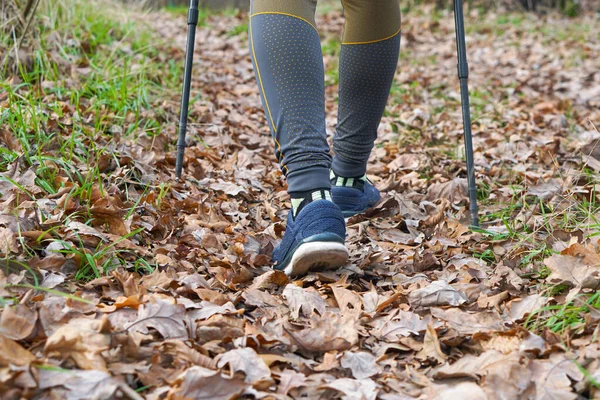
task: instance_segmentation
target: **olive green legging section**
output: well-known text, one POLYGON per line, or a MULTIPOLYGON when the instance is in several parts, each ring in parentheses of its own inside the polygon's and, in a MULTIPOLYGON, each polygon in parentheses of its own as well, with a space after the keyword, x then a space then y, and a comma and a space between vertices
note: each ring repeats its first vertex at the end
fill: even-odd
POLYGON ((249 26, 249 46, 264 109, 275 143, 275 153, 288 182, 288 191, 295 192, 328 188, 331 168, 339 175, 351 177, 364 175, 367 162, 388 97, 398 59, 400 39, 400 12, 398 0, 342 0, 345 22, 340 59, 340 98, 337 133, 334 138, 334 158, 332 159, 326 136, 323 62, 319 35, 315 21, 316 0, 251 0, 251 14, 249 26))

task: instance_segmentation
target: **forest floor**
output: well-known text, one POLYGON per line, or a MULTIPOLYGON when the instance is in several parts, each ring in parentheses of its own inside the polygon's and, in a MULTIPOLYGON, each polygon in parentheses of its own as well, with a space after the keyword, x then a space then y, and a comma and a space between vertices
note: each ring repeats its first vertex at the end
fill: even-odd
MULTIPOLYGON (((183 182, 174 177, 175 147, 186 30, 185 16, 179 10, 147 14, 105 1, 42 1, 37 38, 9 60, 19 69, 0 78, 0 398, 263 399, 579 399, 600 397, 600 292, 600 203, 597 192, 600 173, 600 23, 595 15, 572 18, 514 13, 469 13, 466 20, 475 153, 482 225, 478 231, 469 228, 453 15, 422 6, 404 12, 401 60, 368 174, 385 196, 376 208, 349 220, 347 241, 352 261, 346 268, 293 280, 272 269, 269 256, 284 230, 289 202, 261 107, 247 46, 247 15, 230 11, 202 16, 198 35, 183 182)), ((335 132, 338 57, 343 19, 338 7, 318 11, 326 71, 328 131, 335 132)), ((0 54, 11 52, 11 36, 0 32, 0 54)))

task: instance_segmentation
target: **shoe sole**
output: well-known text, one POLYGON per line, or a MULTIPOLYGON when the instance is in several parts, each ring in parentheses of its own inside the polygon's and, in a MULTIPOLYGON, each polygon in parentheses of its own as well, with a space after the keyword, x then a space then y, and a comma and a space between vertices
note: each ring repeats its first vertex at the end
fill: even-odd
POLYGON ((349 258, 349 254, 347 249, 344 244, 335 242, 325 241, 318 241, 305 243, 299 246, 294 253, 289 265, 283 271, 289 276, 297 276, 304 275, 311 271, 320 270, 320 271, 337 269, 346 265, 349 258))

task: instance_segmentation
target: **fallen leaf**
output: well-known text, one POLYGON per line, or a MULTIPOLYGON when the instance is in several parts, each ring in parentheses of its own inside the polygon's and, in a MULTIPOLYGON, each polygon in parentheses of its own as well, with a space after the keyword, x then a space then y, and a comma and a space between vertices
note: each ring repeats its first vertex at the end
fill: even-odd
POLYGON ((507 303, 507 307, 510 311, 509 312, 510 318, 516 321, 523 319, 525 316, 529 315, 535 311, 540 309, 546 305, 550 299, 547 297, 537 294, 534 295, 526 296, 522 298, 515 299, 507 303))
POLYGON ((44 352, 49 356, 59 356, 62 358, 72 358, 79 367, 86 370, 91 370, 106 371, 106 364, 101 353, 110 349, 111 340, 109 335, 100 332, 107 329, 104 325, 108 322, 107 321, 84 318, 70 319, 67 324, 62 326, 51 336, 47 340, 44 347, 44 352))
POLYGON ((229 363, 232 373, 240 371, 243 372, 246 376, 245 382, 253 384, 261 380, 270 379, 271 375, 270 369, 252 348, 244 348, 231 350, 220 356, 217 364, 219 368, 222 368, 229 363))
POLYGON ((355 326, 356 320, 351 316, 344 316, 328 312, 322 316, 312 315, 310 322, 310 326, 304 329, 297 331, 288 330, 288 332, 301 348, 311 351, 323 352, 337 350, 347 350, 358 342, 358 333, 355 326))
POLYGON ((346 313, 360 315, 362 308, 362 301, 359 295, 352 291, 345 288, 334 285, 331 286, 335 298, 338 305, 342 313, 346 313))
POLYGON ((209 187, 214 190, 221 191, 231 196, 236 196, 242 193, 247 193, 245 188, 243 186, 236 184, 232 182, 227 182, 220 180, 218 181, 220 182, 212 183, 209 187))
POLYGON ((0 255, 3 255, 7 257, 13 253, 18 253, 19 250, 15 234, 8 228, 0 227, 0 255))
POLYGON ((433 317, 440 319, 446 322, 450 328, 454 329, 461 335, 470 335, 483 332, 495 332, 502 331, 506 329, 502 320, 497 312, 493 311, 473 313, 468 313, 456 308, 448 309, 432 308, 431 313, 433 317))
POLYGON ((408 297, 409 303, 413 309, 425 308, 429 307, 449 305, 450 306, 458 306, 467 302, 469 300, 465 295, 454 288, 445 281, 439 280, 431 283, 427 286, 423 288, 411 291, 408 297))
POLYGON ((176 400, 194 399, 201 400, 231 400, 236 398, 246 389, 247 385, 236 379, 227 379, 223 377, 221 373, 212 370, 197 366, 193 366, 180 375, 175 381, 179 383, 179 388, 172 388, 169 394, 171 399, 176 400))
POLYGON ((36 359, 35 356, 16 342, 0 334, 0 367, 9 367, 10 365, 23 366, 28 365, 36 359))
POLYGON ((279 376, 279 384, 277 394, 288 395, 290 390, 304 386, 306 381, 306 377, 304 374, 296 372, 292 370, 284 370, 279 376))
POLYGON ((575 243, 561 253, 553 255, 543 261, 552 273, 546 278, 547 282, 555 285, 564 284, 571 286, 574 290, 569 295, 568 300, 572 299, 581 289, 597 289, 600 285, 600 256, 580 245, 575 243))
POLYGON ((447 359, 446 354, 442 352, 439 340, 436 332, 432 325, 428 324, 424 339, 423 348, 417 353, 415 357, 420 360, 425 361, 429 359, 437 362, 440 364, 444 363, 447 359))
POLYGON ((407 337, 411 335, 418 335, 427 329, 428 324, 428 320, 422 318, 418 315, 414 313, 406 311, 400 311, 396 314, 392 315, 386 319, 379 332, 377 335, 382 339, 387 341, 396 340, 400 337, 407 337))
POLYGON ((375 400, 379 391, 378 385, 372 379, 365 379, 355 380, 347 378, 340 378, 342 379, 337 379, 327 384, 322 386, 322 388, 334 389, 339 392, 343 393, 342 400, 375 400))
POLYGON ((529 364, 529 368, 532 374, 532 380, 535 384, 536 389, 535 398, 537 400, 550 399, 578 399, 579 397, 572 389, 573 382, 577 382, 582 380, 584 376, 574 360, 568 359, 564 354, 556 353, 551 355, 548 360, 531 360, 529 364))
POLYGON ((377 364, 377 358, 368 352, 348 352, 347 350, 341 360, 341 367, 350 369, 354 378, 359 380, 371 377, 379 373, 381 369, 377 364))
POLYGON ((12 340, 22 340, 31 336, 34 331, 38 317, 37 312, 22 304, 19 304, 15 307, 5 306, 0 317, 0 334, 12 340))
POLYGON ((67 390, 63 393, 65 400, 100 399, 107 399, 114 398, 115 393, 121 385, 118 381, 110 376, 107 372, 96 370, 77 370, 59 371, 47 369, 38 369, 39 379, 39 390, 45 390, 51 388, 63 388, 67 390))
POLYGON ((314 309, 322 316, 325 312, 328 304, 323 300, 317 291, 313 288, 304 289, 293 284, 288 284, 285 288, 282 294, 290 308, 292 318, 297 319, 301 311, 304 316, 308 317, 312 316, 314 309))
POLYGON ((147 334, 150 332, 148 328, 153 328, 157 330, 164 339, 183 338, 188 338, 188 330, 184 323, 185 307, 181 304, 175 304, 162 300, 155 300, 157 301, 142 305, 139 310, 137 319, 128 326, 126 330, 136 331, 147 334))
POLYGON ((447 199, 454 204, 465 203, 468 199, 468 190, 467 179, 463 178, 455 178, 449 181, 441 183, 435 183, 429 186, 427 193, 426 200, 433 201, 443 198, 447 199))

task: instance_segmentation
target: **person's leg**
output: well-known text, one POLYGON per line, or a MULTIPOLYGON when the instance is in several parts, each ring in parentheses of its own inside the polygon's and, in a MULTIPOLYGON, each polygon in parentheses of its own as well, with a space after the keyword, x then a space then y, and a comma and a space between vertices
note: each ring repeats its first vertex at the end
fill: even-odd
POLYGON ((324 85, 324 69, 319 35, 316 29, 314 19, 316 0, 254 0, 251 4, 251 18, 249 29, 250 49, 266 116, 274 138, 276 156, 287 179, 289 192, 302 192, 330 188, 329 173, 331 162, 330 150, 326 139, 324 85))
POLYGON ((266 117, 274 138, 276 155, 287 180, 292 206, 284 238, 273 255, 277 267, 293 274, 300 274, 313 267, 332 268, 344 264, 347 259, 347 251, 344 246, 345 226, 341 211, 331 200, 329 173, 331 165, 330 150, 326 139, 324 85, 324 72, 320 38, 314 22, 316 0, 252 0, 249 27, 249 45, 266 117))
POLYGON ((379 194, 366 181, 365 175, 368 161, 388 98, 398 61, 400 42, 400 9, 398 0, 342 0, 346 20, 340 57, 339 76, 339 101, 338 124, 333 146, 335 155, 333 160, 331 181, 334 186, 348 187, 367 192, 367 199, 357 194, 353 197, 351 191, 334 190, 334 200, 345 210, 355 213, 379 200, 379 194))

